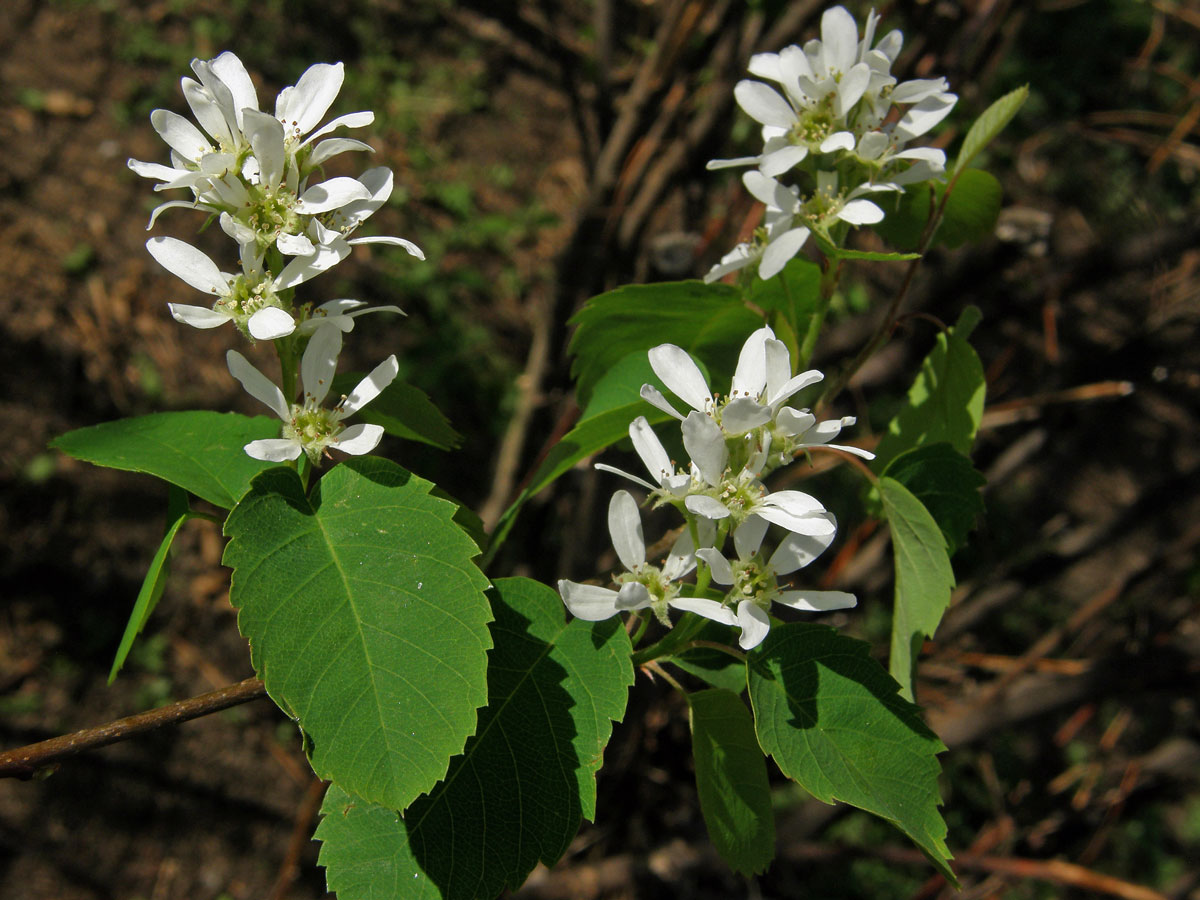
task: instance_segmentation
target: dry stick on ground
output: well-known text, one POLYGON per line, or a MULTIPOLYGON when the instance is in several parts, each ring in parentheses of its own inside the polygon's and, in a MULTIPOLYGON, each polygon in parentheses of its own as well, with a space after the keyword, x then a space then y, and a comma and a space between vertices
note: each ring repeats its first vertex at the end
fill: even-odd
POLYGON ((266 696, 265 685, 258 678, 249 678, 237 684, 105 724, 0 753, 0 777, 15 777, 28 781, 38 770, 81 752, 115 743, 148 731, 200 717, 266 696))

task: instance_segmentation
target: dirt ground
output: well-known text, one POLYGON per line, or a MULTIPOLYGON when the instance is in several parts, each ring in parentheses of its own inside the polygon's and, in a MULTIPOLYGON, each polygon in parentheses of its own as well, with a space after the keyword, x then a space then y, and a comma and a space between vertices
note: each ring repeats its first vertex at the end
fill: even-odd
MULTIPOLYGON (((753 49, 774 49, 812 34, 817 3, 770 4, 771 18, 730 3, 458 3, 286 4, 9 1, 0 7, 0 344, 11 383, 0 403, 12 430, 0 449, 0 744, 11 748, 230 684, 253 674, 230 606, 217 527, 191 522, 181 534, 168 593, 127 669, 111 688, 103 680, 164 519, 166 489, 146 478, 88 467, 47 450, 48 440, 74 427, 168 408, 252 409, 221 363, 230 335, 184 329, 166 313, 180 286, 144 252, 146 215, 158 199, 124 162, 166 158, 146 116, 152 102, 180 109, 177 60, 237 49, 268 96, 318 58, 370 72, 383 39, 422 85, 406 94, 389 81, 382 119, 368 136, 408 200, 380 212, 376 232, 433 241, 450 232, 426 284, 377 255, 357 253, 324 291, 405 306, 405 325, 365 336, 357 352, 410 354, 413 381, 436 397, 468 440, 452 462, 396 444, 407 466, 438 480, 461 472, 458 495, 485 510, 510 495, 570 405, 563 347, 569 313, 584 297, 631 278, 698 276, 753 213, 739 186, 704 173, 703 161, 727 150, 731 89, 753 49), (282 23, 294 29, 294 56, 273 57, 253 44, 282 23), (494 219, 521 235, 510 240, 480 229, 494 219), (603 10, 619 28, 609 53, 604 45, 603 10), (473 206, 464 212, 447 186, 466 185, 473 206)), ((1129 18, 1113 3, 905 3, 908 67, 965 84, 959 128, 1019 75, 1034 84, 1035 101, 989 161, 1007 189, 998 233, 975 248, 931 253, 909 308, 950 323, 967 302, 985 313, 973 339, 988 371, 989 407, 974 461, 988 477, 988 516, 954 564, 960 581, 949 616, 926 650, 918 696, 946 744, 945 810, 967 897, 1200 897, 1200 746, 1196 687, 1200 673, 1200 341, 1200 219, 1194 6, 1165 4, 1129 18), (1123 60, 1117 68, 1053 49, 1072 28, 1103 28, 1088 38, 1123 60)), ((41 782, 0 781, 0 897, 13 900, 324 897, 311 831, 320 794, 290 722, 263 700, 72 759, 41 782)), ((538 870, 517 897, 950 897, 900 836, 816 803, 787 802, 779 815, 779 861, 753 884, 728 874, 707 843, 689 776, 686 712, 669 692, 640 679, 601 772, 599 813, 554 871, 538 870)), ((582 472, 530 510, 524 533, 558 534, 545 574, 583 574, 597 483, 582 472)), ((886 538, 864 526, 825 578, 877 610, 856 627, 878 640, 891 594, 886 538)), ((903 390, 936 331, 928 318, 912 317, 853 386, 847 406, 903 390)), ((817 364, 834 368, 863 343, 871 316, 836 321, 817 364)), ((885 269, 851 273, 858 292, 881 298, 896 279, 885 269)), ((179 214, 154 232, 190 238, 196 223, 179 214)))

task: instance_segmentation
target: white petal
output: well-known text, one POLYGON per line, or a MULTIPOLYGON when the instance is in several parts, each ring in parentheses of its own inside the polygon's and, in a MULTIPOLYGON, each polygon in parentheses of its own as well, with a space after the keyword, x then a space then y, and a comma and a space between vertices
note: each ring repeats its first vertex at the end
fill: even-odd
POLYGON ((651 349, 648 354, 652 369, 670 390, 696 410, 705 411, 712 403, 712 396, 705 379, 695 362, 684 350, 673 344, 663 344, 651 349))
POLYGON ((897 30, 893 30, 883 37, 876 45, 874 49, 884 55, 890 63, 894 62, 899 53, 903 43, 902 33, 897 30))
POLYGON ((695 514, 710 519, 720 519, 730 516, 729 510, 722 504, 714 498, 703 495, 691 495, 686 498, 685 503, 686 508, 695 514))
POLYGON ((946 93, 926 98, 909 109, 896 125, 894 134, 902 143, 924 134, 941 122, 952 109, 957 100, 957 95, 946 93))
POLYGON ((352 201, 370 199, 370 191, 356 179, 344 176, 339 176, 308 188, 300 197, 294 207, 296 212, 305 215, 312 215, 336 209, 352 201))
POLYGON ((350 254, 351 249, 343 239, 330 246, 320 246, 312 256, 297 257, 287 264, 274 281, 274 287, 278 290, 294 287, 331 268, 350 254))
POLYGON ((370 452, 375 449, 386 430, 381 426, 372 424, 356 424, 345 429, 334 440, 334 448, 351 455, 362 455, 370 452))
POLYGON ((146 245, 149 252, 160 265, 192 287, 215 296, 223 296, 228 294, 230 289, 227 277, 223 274, 206 254, 181 240, 169 237, 157 237, 149 239, 146 245))
POLYGON ((160 214, 167 209, 176 208, 187 208, 197 210, 207 209, 193 201, 169 201, 158 206, 153 210, 146 230, 151 230, 160 214))
POLYGON ((831 444, 822 444, 821 446, 842 451, 866 460, 874 460, 875 454, 867 450, 849 445, 831 444))
POLYGON ((397 357, 393 354, 373 369, 354 389, 341 406, 341 413, 339 418, 344 418, 354 413, 375 398, 394 381, 398 374, 399 369, 397 357))
POLYGON ((734 581, 734 574, 730 562, 715 548, 709 547, 697 550, 695 555, 707 563, 711 571, 713 581, 722 585, 732 585, 734 581))
POLYGON ((731 385, 731 397, 747 397, 756 398, 764 389, 766 382, 766 370, 765 343, 776 336, 769 326, 763 326, 751 334, 741 349, 731 385))
POLYGON ((340 62, 335 64, 315 64, 304 72, 296 85, 284 89, 277 98, 276 115, 288 128, 306 134, 318 125, 340 90, 344 76, 344 67, 340 62))
POLYGON ((846 592, 836 591, 783 591, 774 601, 798 610, 814 612, 822 612, 855 607, 857 603, 855 595, 846 592))
POLYGON ((310 397, 319 406, 327 395, 337 366, 337 360, 342 344, 342 333, 338 328, 326 325, 318 328, 310 339, 302 355, 300 371, 302 385, 306 398, 310 397))
POLYGON ((778 575, 786 575, 808 565, 833 542, 836 532, 836 521, 831 513, 823 513, 835 529, 823 535, 805 535, 793 533, 786 535, 770 558, 769 567, 778 575))
POLYGON ((227 50, 211 61, 211 68, 228 88, 232 97, 239 127, 243 125, 242 111, 247 108, 258 110, 258 99, 254 85, 246 69, 238 57, 227 50))
MULTIPOLYGON (((662 573, 669 580, 674 581, 687 575, 696 565, 696 557, 691 536, 688 529, 684 529, 674 543, 662 567, 662 573)), ((705 535, 701 534, 701 541, 706 539, 705 535)), ((700 522, 711 524, 707 519, 700 522)), ((708 529, 698 529, 704 531, 708 529)))
POLYGON ((815 369, 803 372, 791 378, 783 384, 772 390, 767 401, 774 407, 792 396, 796 393, 805 388, 821 381, 824 376, 820 371, 815 369))
POLYGON ((284 310, 274 307, 268 307, 258 311, 251 316, 247 323, 247 328, 253 338, 260 340, 273 340, 284 337, 292 333, 296 327, 295 322, 291 315, 284 310))
POLYGON ((640 485, 651 491, 658 490, 660 486, 652 484, 641 478, 625 471, 607 464, 597 463, 593 467, 598 470, 608 472, 619 475, 640 485))
POLYGON ((757 553, 768 528, 768 523, 757 515, 751 515, 733 533, 735 550, 739 558, 743 560, 749 559, 757 553))
POLYGON ((717 159, 711 160, 706 163, 706 169, 710 171, 736 167, 740 167, 759 164, 761 157, 745 157, 730 159, 717 159))
POLYGON ((790 128, 797 120, 796 114, 789 103, 772 88, 762 82, 743 80, 736 85, 734 90, 735 98, 740 106, 750 117, 764 125, 771 125, 783 128, 790 128))
POLYGON ((619 490, 613 494, 608 507, 607 522, 613 546, 621 563, 628 570, 633 571, 646 562, 644 533, 637 502, 627 491, 619 490))
POLYGON ((185 77, 181 81, 182 92, 196 120, 205 131, 220 144, 227 146, 235 146, 237 142, 233 135, 223 112, 209 90, 193 79, 185 77))
POLYGON ((353 246, 361 244, 384 244, 403 247, 410 255, 424 261, 425 256, 422 250, 412 242, 402 238, 390 236, 365 236, 348 240, 349 244, 353 246))
POLYGON ((944 77, 930 79, 915 79, 901 83, 894 88, 891 97, 892 103, 917 103, 936 94, 948 92, 949 85, 944 77))
POLYGON ((789 437, 793 437, 803 435, 816 424, 816 418, 809 411, 798 411, 789 407, 782 407, 776 417, 776 422, 782 432, 789 437))
POLYGON ((280 462, 297 459, 304 451, 300 443, 292 440, 279 438, 280 439, 266 439, 253 441, 244 446, 244 451, 253 458, 271 462, 280 462))
POLYGON ((581 584, 561 579, 558 583, 558 590, 567 608, 575 617, 588 621, 601 621, 611 617, 617 613, 616 601, 618 596, 616 591, 598 586, 581 584))
POLYGON ((229 322, 232 318, 229 314, 204 307, 172 303, 168 305, 172 317, 178 321, 196 328, 205 329, 214 328, 229 322))
POLYGON ((151 124, 158 133, 169 146, 187 160, 196 161, 205 154, 214 151, 212 145, 196 127, 187 119, 175 113, 161 109, 155 109, 151 115, 151 124))
POLYGON ((648 606, 652 603, 652 598, 646 586, 637 582, 628 582, 623 584, 617 593, 615 604, 618 611, 642 609, 648 606))
POLYGON ((759 277, 765 280, 772 277, 782 270, 787 263, 801 250, 811 231, 805 227, 798 227, 785 232, 777 238, 771 241, 764 251, 759 268, 759 277))
POLYGON ((674 474, 674 468, 665 449, 644 416, 638 416, 630 425, 628 430, 635 450, 658 488, 668 476, 674 474))
POLYGON ((766 153, 761 157, 760 170, 765 176, 775 177, 788 171, 805 159, 808 153, 808 148, 800 145, 788 145, 770 153, 766 153))
POLYGON ((734 612, 715 600, 700 598, 678 598, 670 601, 668 605, 673 608, 694 613, 709 619, 729 625, 737 625, 737 618, 734 612))
POLYGON ((887 148, 890 142, 889 138, 884 132, 872 131, 863 135, 859 141, 856 152, 862 158, 868 160, 877 160, 887 148))
POLYGON ((309 143, 318 138, 330 133, 340 127, 354 128, 363 127, 371 124, 375 117, 372 111, 361 111, 340 116, 332 120, 310 135, 301 146, 309 143))
POLYGON ((360 151, 373 152, 373 148, 364 142, 348 138, 333 138, 322 141, 316 145, 306 164, 310 167, 318 166, 335 156, 348 151, 360 151))
POLYGON ((768 634, 770 626, 769 616, 764 610, 751 600, 742 600, 738 605, 737 622, 741 629, 739 644, 743 650, 749 650, 761 643, 768 634))
POLYGON ((747 243, 743 243, 736 246, 722 257, 719 263, 715 264, 703 277, 704 283, 711 283, 750 264, 761 256, 761 252, 752 245, 747 243))
POLYGON ((797 205, 796 196, 778 181, 757 170, 752 170, 743 174, 742 179, 744 185, 751 195, 771 208, 794 213, 797 205))
POLYGON ((713 419, 701 412, 693 411, 687 416, 682 426, 683 443, 692 461, 699 469, 705 481, 712 486, 720 485, 728 463, 728 451, 722 429, 713 419))
POLYGON ((771 420, 771 413, 769 408, 752 399, 745 397, 740 397, 729 402, 723 409, 721 426, 729 435, 739 435, 766 424, 771 420))
POLYGON ((855 225, 873 224, 883 220, 884 214, 883 210, 873 202, 865 199, 857 199, 848 201, 837 214, 837 218, 855 225))
POLYGON ((835 107, 835 114, 841 117, 845 116, 863 96, 871 80, 871 68, 864 62, 860 62, 853 65, 843 76, 838 86, 835 107))
POLYGON ((290 256, 308 256, 316 253, 316 247, 307 236, 282 233, 277 236, 276 246, 282 254, 290 256))
POLYGON ((829 136, 822 141, 819 148, 822 152, 827 153, 839 151, 852 151, 855 147, 855 136, 850 131, 840 131, 829 136))
POLYGON ((284 131, 283 125, 274 116, 252 109, 248 109, 243 112, 245 133, 249 140, 259 167, 259 183, 272 190, 278 188, 282 182, 286 157, 284 131))
POLYGON ((226 357, 229 371, 251 395, 270 408, 286 423, 290 418, 290 408, 281 390, 235 350, 228 350, 226 357))
POLYGON ((830 74, 834 72, 847 73, 854 64, 858 48, 858 31, 856 21, 844 7, 838 6, 824 11, 821 22, 821 35, 823 59, 830 74))
POLYGON ((785 77, 781 67, 781 58, 779 53, 766 52, 753 55, 746 69, 755 76, 782 83, 785 77))

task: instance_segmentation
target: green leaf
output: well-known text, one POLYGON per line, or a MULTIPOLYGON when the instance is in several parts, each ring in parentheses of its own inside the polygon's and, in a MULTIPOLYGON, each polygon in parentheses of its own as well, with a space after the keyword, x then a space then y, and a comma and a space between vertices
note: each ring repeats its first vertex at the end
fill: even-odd
POLYGON ((279 437, 280 421, 262 416, 251 418, 235 414, 204 411, 158 413, 136 418, 129 418, 71 431, 51 441, 50 445, 74 457, 100 466, 154 475, 222 508, 230 509, 248 489, 253 477, 274 464, 250 458, 244 451, 244 445, 254 440, 279 437))
POLYGON ((749 692, 760 746, 775 759, 782 772, 824 803, 840 800, 881 817, 907 834, 947 878, 953 880, 945 838, 947 829, 939 813, 937 754, 946 749, 920 718, 918 709, 897 694, 897 685, 870 656, 869 644, 843 636, 829 627, 804 623, 774 626, 763 643, 749 655, 749 692))
MULTIPOLYGON (((394 381, 356 415, 359 420, 382 426, 388 434, 425 443, 444 450, 455 450, 461 443, 462 438, 450 425, 447 419, 424 392, 410 384, 400 381, 394 381)), ((344 373, 335 377, 331 391, 335 396, 349 394, 363 377, 363 373, 344 373)))
POLYGON ((1028 86, 1022 86, 992 103, 988 108, 971 126, 964 140, 962 147, 951 171, 951 178, 955 177, 967 167, 975 158, 1003 129, 1012 119, 1028 97, 1028 86))
POLYGON ((592 624, 573 618, 568 624, 559 594, 528 578, 498 579, 492 596, 495 613, 488 673, 489 705, 480 711, 479 727, 442 782, 399 817, 393 811, 361 801, 335 785, 328 792, 316 838, 323 842, 319 863, 327 869, 328 886, 342 900, 432 897, 472 899, 497 896, 504 888, 518 888, 539 861, 551 866, 566 850, 584 817, 594 818, 596 798, 595 776, 614 721, 622 718, 633 675, 628 637, 618 618, 592 624))
POLYGON ((769 314, 778 313, 794 333, 801 334, 807 330, 808 323, 818 306, 820 294, 821 271, 818 265, 806 259, 797 258, 788 262, 775 277, 769 279, 753 278, 746 293, 746 300, 769 314))
POLYGON ((764 872, 774 857, 775 830, 765 758, 758 744, 750 712, 737 694, 726 690, 713 689, 688 694, 696 781, 702 811, 711 840, 723 859, 735 872, 747 876, 764 872))
MULTIPOLYGON (((990 173, 977 169, 967 169, 960 174, 953 185, 935 236, 935 243, 954 249, 964 243, 979 241, 992 234, 1000 211, 1003 191, 999 181, 990 173)), ((940 185, 938 191, 940 196, 943 190, 940 185)))
POLYGON ((982 363, 966 339, 981 317, 976 307, 967 307, 954 327, 939 335, 907 395, 907 401, 889 425, 878 445, 872 467, 875 472, 882 473, 893 459, 910 449, 946 441, 963 455, 969 455, 983 412, 985 393, 985 382, 982 363))
POLYGON ((948 555, 952 556, 964 544, 978 517, 985 509, 979 489, 986 483, 985 477, 972 467, 970 460, 946 443, 939 443, 909 451, 895 458, 888 466, 884 474, 904 485, 925 507, 937 523, 947 543, 948 555))
POLYGON ((430 495, 432 485, 383 459, 364 457, 338 465, 325 474, 307 497, 295 470, 279 466, 262 474, 227 519, 225 563, 234 569, 230 600, 239 610, 239 629, 250 639, 252 663, 276 703, 297 721, 313 743, 311 762, 318 776, 334 779, 359 796, 400 810, 434 786, 476 727, 476 709, 485 703, 489 605, 483 591, 488 582, 471 561, 478 548, 452 520, 456 506, 430 495))
MULTIPOLYGON (((744 662, 731 654, 707 647, 695 647, 662 657, 666 661, 695 676, 715 688, 721 688, 740 695, 746 689, 746 672, 744 662)), ((684 629, 682 619, 665 637, 687 635, 683 645, 699 639, 728 645, 730 638, 730 631, 727 625, 709 620, 700 622, 698 618, 688 618, 688 627, 684 629)), ((662 642, 655 645, 656 651, 671 647, 670 643, 662 642)))
POLYGON ((571 372, 577 383, 577 396, 581 406, 587 407, 597 383, 618 361, 637 351, 646 351, 662 343, 675 343, 717 371, 732 371, 742 344, 747 336, 762 324, 761 317, 743 305, 739 291, 727 285, 688 281, 625 286, 593 298, 570 320, 577 327, 568 350, 574 358, 571 372))
POLYGON ((901 483, 889 477, 879 479, 879 489, 892 537, 895 572, 895 594, 889 672, 901 684, 904 697, 913 698, 912 679, 918 653, 925 638, 932 637, 948 605, 955 580, 947 552, 946 541, 937 523, 922 503, 901 483))
POLYGON ((166 584, 168 552, 182 524, 193 516, 188 508, 186 492, 171 484, 168 497, 168 522, 166 532, 150 564, 136 599, 113 661, 107 683, 111 685, 124 664, 136 638, 142 631, 161 597, 166 584))
POLYGON ((933 208, 931 201, 931 188, 927 181, 908 187, 903 193, 884 197, 877 196, 873 201, 885 209, 885 218, 880 222, 870 227, 892 246, 905 251, 916 250, 920 245, 921 238, 933 208))

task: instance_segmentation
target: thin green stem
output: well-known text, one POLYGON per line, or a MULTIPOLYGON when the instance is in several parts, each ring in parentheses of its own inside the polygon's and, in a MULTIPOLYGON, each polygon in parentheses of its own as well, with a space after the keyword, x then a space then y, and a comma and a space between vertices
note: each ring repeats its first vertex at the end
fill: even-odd
POLYGON ((682 653, 689 650, 702 648, 715 650, 731 656, 743 663, 746 661, 747 657, 745 653, 727 645, 714 641, 697 639, 688 643, 675 652, 682 653))
POLYGON ((654 674, 660 677, 683 695, 687 693, 679 681, 673 677, 654 661, 650 661, 644 665, 648 669, 654 674))
POLYGON ((806 333, 793 366, 793 375, 807 368, 813 354, 829 308, 832 297, 836 290, 840 277, 842 260, 827 260, 822 273, 817 304, 810 319, 806 333))
POLYGON ((644 610, 636 614, 640 620, 637 629, 631 638, 631 644, 635 647, 639 644, 648 628, 650 620, 650 617, 644 610))

